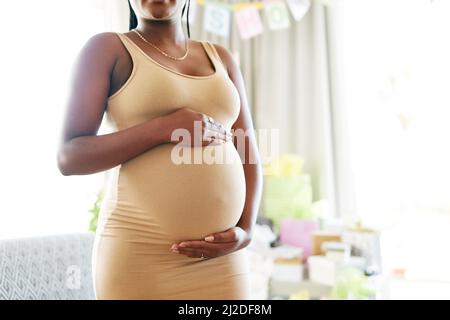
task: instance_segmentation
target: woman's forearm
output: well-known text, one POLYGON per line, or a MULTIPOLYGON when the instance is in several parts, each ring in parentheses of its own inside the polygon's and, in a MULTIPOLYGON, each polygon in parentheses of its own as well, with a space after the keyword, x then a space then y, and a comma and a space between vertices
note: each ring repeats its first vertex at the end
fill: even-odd
POLYGON ((82 136, 74 138, 62 144, 57 156, 58 165, 59 169, 63 175, 84 175, 91 174, 107 170, 125 162, 141 154, 149 149, 167 141, 167 129, 165 125, 163 117, 159 117, 138 125, 116 132, 108 134, 95 136, 82 136))

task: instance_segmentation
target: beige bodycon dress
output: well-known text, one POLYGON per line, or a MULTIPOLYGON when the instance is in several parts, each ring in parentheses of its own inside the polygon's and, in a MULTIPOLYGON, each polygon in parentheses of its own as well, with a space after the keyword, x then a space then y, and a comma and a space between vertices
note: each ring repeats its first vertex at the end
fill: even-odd
MULTIPOLYGON (((171 252, 170 247, 174 243, 186 240, 202 239, 210 233, 223 231, 236 225, 244 208, 246 184, 242 163, 233 143, 228 142, 220 146, 196 147, 182 147, 194 157, 194 151, 222 152, 228 157, 226 162, 173 163, 171 156, 174 144, 169 143, 161 144, 110 170, 107 187, 100 211, 93 252, 93 274, 96 299, 250 299, 248 255, 245 248, 223 256, 209 259, 193 258, 171 252)), ((115 130, 122 130, 172 112, 181 107, 188 107, 211 116, 229 129, 237 119, 240 109, 239 94, 213 45, 206 41, 201 43, 216 70, 212 75, 194 76, 180 73, 159 63, 150 57, 126 35, 118 33, 120 39, 132 58, 133 68, 131 75, 125 84, 109 98, 106 113, 107 119, 115 130)))

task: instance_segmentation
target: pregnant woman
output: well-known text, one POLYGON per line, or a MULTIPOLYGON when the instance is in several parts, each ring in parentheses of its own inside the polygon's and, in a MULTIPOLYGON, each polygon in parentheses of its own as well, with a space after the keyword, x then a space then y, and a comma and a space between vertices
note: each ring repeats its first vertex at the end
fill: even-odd
POLYGON ((104 33, 93 36, 81 51, 75 70, 58 157, 58 166, 63 175, 84 175, 110 170, 107 188, 100 212, 93 253, 93 274, 96 299, 250 299, 249 268, 246 247, 250 242, 259 206, 262 184, 261 168, 242 76, 229 51, 223 47, 207 41, 193 41, 183 34, 182 15, 187 4, 185 0, 131 0, 130 33, 104 33), (227 154, 227 161, 218 157, 212 161, 193 161, 198 151, 202 154, 227 154), (114 129, 111 134, 97 135, 104 114, 114 129), (189 140, 174 138, 174 132, 189 133, 189 140), (184 155, 192 156, 191 161, 181 161, 176 157, 180 152, 184 155), (236 131, 246 131, 245 139, 237 139, 236 131), (243 148, 239 147, 239 141, 243 141, 243 148))

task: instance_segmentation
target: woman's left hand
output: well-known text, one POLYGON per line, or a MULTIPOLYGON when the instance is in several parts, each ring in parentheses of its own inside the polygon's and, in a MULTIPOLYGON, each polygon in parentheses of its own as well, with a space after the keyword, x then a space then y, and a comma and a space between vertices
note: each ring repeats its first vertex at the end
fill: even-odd
POLYGON ((225 231, 208 235, 202 240, 193 240, 183 241, 179 243, 173 244, 171 248, 172 252, 185 255, 192 258, 212 258, 228 254, 243 248, 249 244, 251 239, 250 234, 240 227, 236 226, 225 231))

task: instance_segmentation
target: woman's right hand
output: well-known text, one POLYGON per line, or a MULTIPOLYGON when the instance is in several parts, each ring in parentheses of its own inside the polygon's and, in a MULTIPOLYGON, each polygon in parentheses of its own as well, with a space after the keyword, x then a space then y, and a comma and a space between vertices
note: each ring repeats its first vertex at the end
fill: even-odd
POLYGON ((165 141, 183 146, 202 146, 223 144, 232 140, 232 134, 220 123, 207 115, 193 110, 186 107, 183 107, 170 114, 163 117, 164 119, 166 131, 164 137, 165 135, 165 141))

